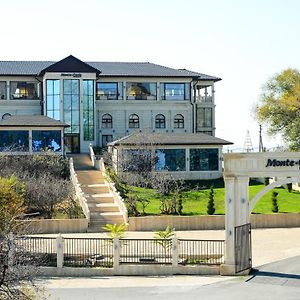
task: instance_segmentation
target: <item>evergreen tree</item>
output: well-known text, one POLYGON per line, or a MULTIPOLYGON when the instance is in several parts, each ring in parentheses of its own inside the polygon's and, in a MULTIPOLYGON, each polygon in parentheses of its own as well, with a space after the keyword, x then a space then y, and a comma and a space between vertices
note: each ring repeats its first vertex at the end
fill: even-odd
POLYGON ((273 213, 277 213, 279 211, 278 202, 277 204, 277 199, 278 193, 274 191, 272 193, 272 207, 273 205, 272 211, 273 213))
POLYGON ((213 186, 211 186, 209 195, 209 199, 207 207, 207 212, 209 215, 213 215, 215 211, 214 202, 214 193, 213 186))

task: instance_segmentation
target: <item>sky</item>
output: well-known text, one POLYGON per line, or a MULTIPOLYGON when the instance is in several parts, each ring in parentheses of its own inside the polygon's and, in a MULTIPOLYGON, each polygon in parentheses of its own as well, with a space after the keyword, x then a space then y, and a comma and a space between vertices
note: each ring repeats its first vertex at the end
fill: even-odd
MULTIPOLYGON (((216 98, 216 136, 234 142, 232 149, 243 148, 247 130, 249 130, 253 146, 257 149, 259 141, 259 125, 253 116, 252 111, 258 101, 263 84, 271 77, 289 67, 300 69, 300 1, 296 0, 125 0, 20 0, 7 1, 1 0, 0 34, 1 38, 0 51, 0 60, 60 60, 71 54, 84 61, 124 61, 151 62, 174 68, 183 68, 223 78, 215 84, 216 98)), ((266 133, 267 126, 263 126, 263 144, 268 147, 279 146, 283 144, 281 137, 269 138, 266 133)))

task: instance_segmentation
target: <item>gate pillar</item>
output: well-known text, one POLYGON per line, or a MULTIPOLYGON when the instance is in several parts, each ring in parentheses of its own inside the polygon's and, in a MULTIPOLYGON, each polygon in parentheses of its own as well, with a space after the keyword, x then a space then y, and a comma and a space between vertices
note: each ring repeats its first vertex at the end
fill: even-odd
POLYGON ((225 264, 221 265, 221 275, 235 275, 235 227, 249 223, 249 177, 239 176, 225 176, 224 181, 225 179, 225 264))

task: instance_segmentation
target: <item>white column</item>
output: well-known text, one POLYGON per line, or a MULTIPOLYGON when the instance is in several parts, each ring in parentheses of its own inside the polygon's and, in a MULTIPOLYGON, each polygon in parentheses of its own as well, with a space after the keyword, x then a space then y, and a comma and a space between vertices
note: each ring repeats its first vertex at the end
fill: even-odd
POLYGON ((248 186, 249 182, 249 177, 225 177, 225 232, 225 264, 221 266, 221 275, 235 275, 235 227, 238 226, 243 225, 249 222, 248 186))
POLYGON ((113 264, 114 272, 117 272, 119 268, 120 254, 120 242, 119 237, 118 239, 117 237, 113 239, 113 264))
POLYGON ((57 261, 57 268, 61 268, 63 267, 64 249, 64 240, 60 233, 56 239, 57 261))
POLYGON ((225 233, 225 264, 234 267, 235 263, 234 242, 234 237, 235 217, 235 208, 236 204, 235 199, 235 178, 233 177, 225 177, 225 233))
POLYGON ((178 249, 178 239, 175 237, 173 237, 172 240, 172 267, 178 267, 178 260, 179 256, 178 249))

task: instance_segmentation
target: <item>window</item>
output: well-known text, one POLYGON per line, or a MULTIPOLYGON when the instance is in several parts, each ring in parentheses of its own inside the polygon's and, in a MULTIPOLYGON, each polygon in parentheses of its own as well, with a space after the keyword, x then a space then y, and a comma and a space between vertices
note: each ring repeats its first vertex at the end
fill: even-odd
POLYGON ((28 152, 29 150, 29 131, 27 130, 0 130, 0 151, 3 152, 13 151, 20 152, 28 152))
POLYGON ((204 108, 198 107, 197 110, 197 128, 210 127, 212 127, 212 108, 204 108))
POLYGON ((164 100, 190 100, 190 83, 161 83, 160 88, 161 99, 164 100))
POLYGON ((42 131, 38 130, 33 130, 32 133, 32 148, 33 152, 50 151, 56 152, 60 152, 61 150, 61 131, 59 130, 46 130, 42 131))
POLYGON ((181 114, 177 114, 176 116, 175 114, 174 121, 174 128, 184 128, 184 118, 181 114))
POLYGON ((82 84, 83 88, 83 135, 84 141, 93 141, 94 139, 94 81, 92 80, 83 80, 82 84))
POLYGON ((139 116, 135 114, 133 114, 129 116, 129 128, 139 128, 140 124, 139 123, 139 116))
POLYGON ((64 120, 68 125, 69 123, 70 127, 65 129, 66 134, 67 133, 79 133, 80 118, 79 111, 79 80, 77 79, 69 79, 63 81, 64 93, 64 120))
POLYGON ((112 142, 113 140, 113 136, 111 135, 102 135, 102 147, 106 147, 108 143, 112 142))
POLYGON ((8 99, 7 98, 7 86, 5 81, 0 81, 0 100, 8 99))
POLYGON ((110 114, 104 114, 102 117, 102 128, 113 128, 112 117, 110 114))
POLYGON ((118 82, 111 83, 107 83, 97 82, 96 89, 96 99, 99 100, 115 100, 122 99, 123 92, 123 84, 122 82, 116 83, 118 82))
POLYGON ((185 149, 157 149, 156 152, 156 163, 155 168, 157 171, 161 171, 165 170, 170 171, 185 171, 186 169, 186 156, 185 149))
POLYGON ((16 82, 12 81, 11 83, 10 81, 10 87, 11 99, 38 99, 38 83, 36 82, 26 82, 24 81, 20 82, 16 82))
POLYGON ((130 100, 154 100, 156 99, 157 91, 157 87, 156 83, 142 83, 132 82, 127 84, 126 88, 127 92, 127 99, 130 100))
POLYGON ((47 80, 46 83, 46 104, 47 116, 57 120, 60 120, 60 80, 47 80))
POLYGON ((157 114, 159 115, 156 115, 155 120, 155 128, 161 128, 161 129, 166 127, 165 116, 161 114, 157 114))
POLYGON ((219 169, 219 154, 218 149, 190 149, 190 171, 218 171, 219 169))

